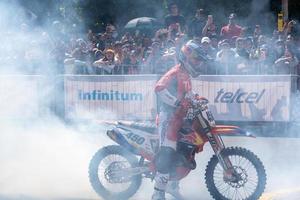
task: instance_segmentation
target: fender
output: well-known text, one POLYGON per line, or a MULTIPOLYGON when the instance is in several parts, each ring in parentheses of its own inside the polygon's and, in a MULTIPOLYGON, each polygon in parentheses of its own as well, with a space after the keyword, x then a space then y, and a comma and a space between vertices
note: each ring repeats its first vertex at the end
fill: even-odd
POLYGON ((125 147, 124 148, 137 155, 139 155, 139 153, 136 148, 129 144, 122 134, 115 128, 111 130, 108 130, 106 134, 110 138, 114 141, 121 146, 125 147))
POLYGON ((120 131, 122 130, 121 128, 117 127, 116 127, 111 130, 108 130, 106 134, 110 138, 114 141, 121 146, 122 146, 126 149, 132 153, 136 155, 141 156, 148 160, 153 160, 154 156, 154 155, 146 151, 142 148, 138 148, 135 146, 129 143, 128 141, 120 131))
POLYGON ((223 135, 240 136, 251 137, 255 138, 255 136, 248 132, 244 130, 237 126, 223 125, 217 125, 211 129, 211 133, 215 135, 223 135))

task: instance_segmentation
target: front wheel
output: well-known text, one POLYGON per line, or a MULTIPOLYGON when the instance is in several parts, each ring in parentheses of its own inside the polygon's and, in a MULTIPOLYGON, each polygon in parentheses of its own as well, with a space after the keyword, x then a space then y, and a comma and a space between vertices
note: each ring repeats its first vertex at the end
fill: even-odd
POLYGON ((91 184, 93 188, 102 198, 110 200, 116 200, 127 199, 134 195, 139 188, 141 184, 141 180, 142 178, 140 174, 139 175, 129 176, 125 171, 134 167, 138 167, 138 161, 136 157, 125 149, 120 146, 112 145, 101 149, 95 154, 90 162, 89 169, 89 179, 91 184))
POLYGON ((230 179, 226 177, 226 174, 220 164, 218 159, 216 155, 211 158, 206 168, 205 179, 208 190, 213 198, 217 200, 257 200, 262 194, 265 188, 266 182, 266 173, 263 165, 259 158, 255 154, 248 150, 243 148, 235 147, 231 147, 223 150, 221 154, 222 158, 228 158, 232 164, 233 178, 230 179))

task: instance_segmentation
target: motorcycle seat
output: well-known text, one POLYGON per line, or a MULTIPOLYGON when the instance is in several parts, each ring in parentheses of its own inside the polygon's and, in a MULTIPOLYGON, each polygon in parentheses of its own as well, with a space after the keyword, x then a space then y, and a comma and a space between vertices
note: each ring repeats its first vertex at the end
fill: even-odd
POLYGON ((155 124, 154 123, 138 122, 130 122, 118 121, 118 124, 123 126, 127 126, 128 127, 133 128, 147 132, 151 134, 156 134, 156 128, 157 128, 155 124))

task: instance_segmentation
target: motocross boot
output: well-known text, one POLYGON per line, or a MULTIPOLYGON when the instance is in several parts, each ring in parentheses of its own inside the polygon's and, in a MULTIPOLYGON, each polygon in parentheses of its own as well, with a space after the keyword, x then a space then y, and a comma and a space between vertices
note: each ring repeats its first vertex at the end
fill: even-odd
POLYGON ((165 191, 161 190, 155 188, 154 191, 153 195, 152 196, 151 200, 166 200, 165 195, 165 191))
POLYGON ((171 195, 177 200, 182 200, 184 199, 180 192, 179 181, 169 181, 166 187, 166 192, 171 195))

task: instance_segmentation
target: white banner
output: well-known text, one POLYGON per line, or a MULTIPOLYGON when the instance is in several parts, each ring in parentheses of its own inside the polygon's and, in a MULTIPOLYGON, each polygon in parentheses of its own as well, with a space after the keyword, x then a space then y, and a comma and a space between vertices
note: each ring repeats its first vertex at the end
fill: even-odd
MULTIPOLYGON (((290 120, 290 114, 291 76, 202 76, 192 82, 194 91, 210 100, 210 108, 215 116, 216 120, 229 121, 286 121, 290 120)), ((65 112, 67 118, 83 118, 110 119, 133 119, 146 120, 155 118, 156 110, 156 97, 154 91, 154 87, 157 80, 157 76, 65 76, 65 112)))
POLYGON ((242 121, 286 121, 290 120, 290 110, 291 80, 291 76, 203 76, 198 79, 193 81, 193 89, 202 96, 208 98, 210 102, 210 108, 217 120, 242 121))
POLYGON ((125 76, 65 76, 65 112, 66 118, 85 118, 108 119, 127 119, 152 120, 155 118, 156 110, 156 98, 153 92, 153 87, 157 79, 157 76, 125 76))
POLYGON ((1 75, 0 78, 0 119, 20 119, 37 118, 39 115, 39 97, 40 93, 39 88, 40 80, 40 76, 13 75, 12 75, 1 75))

